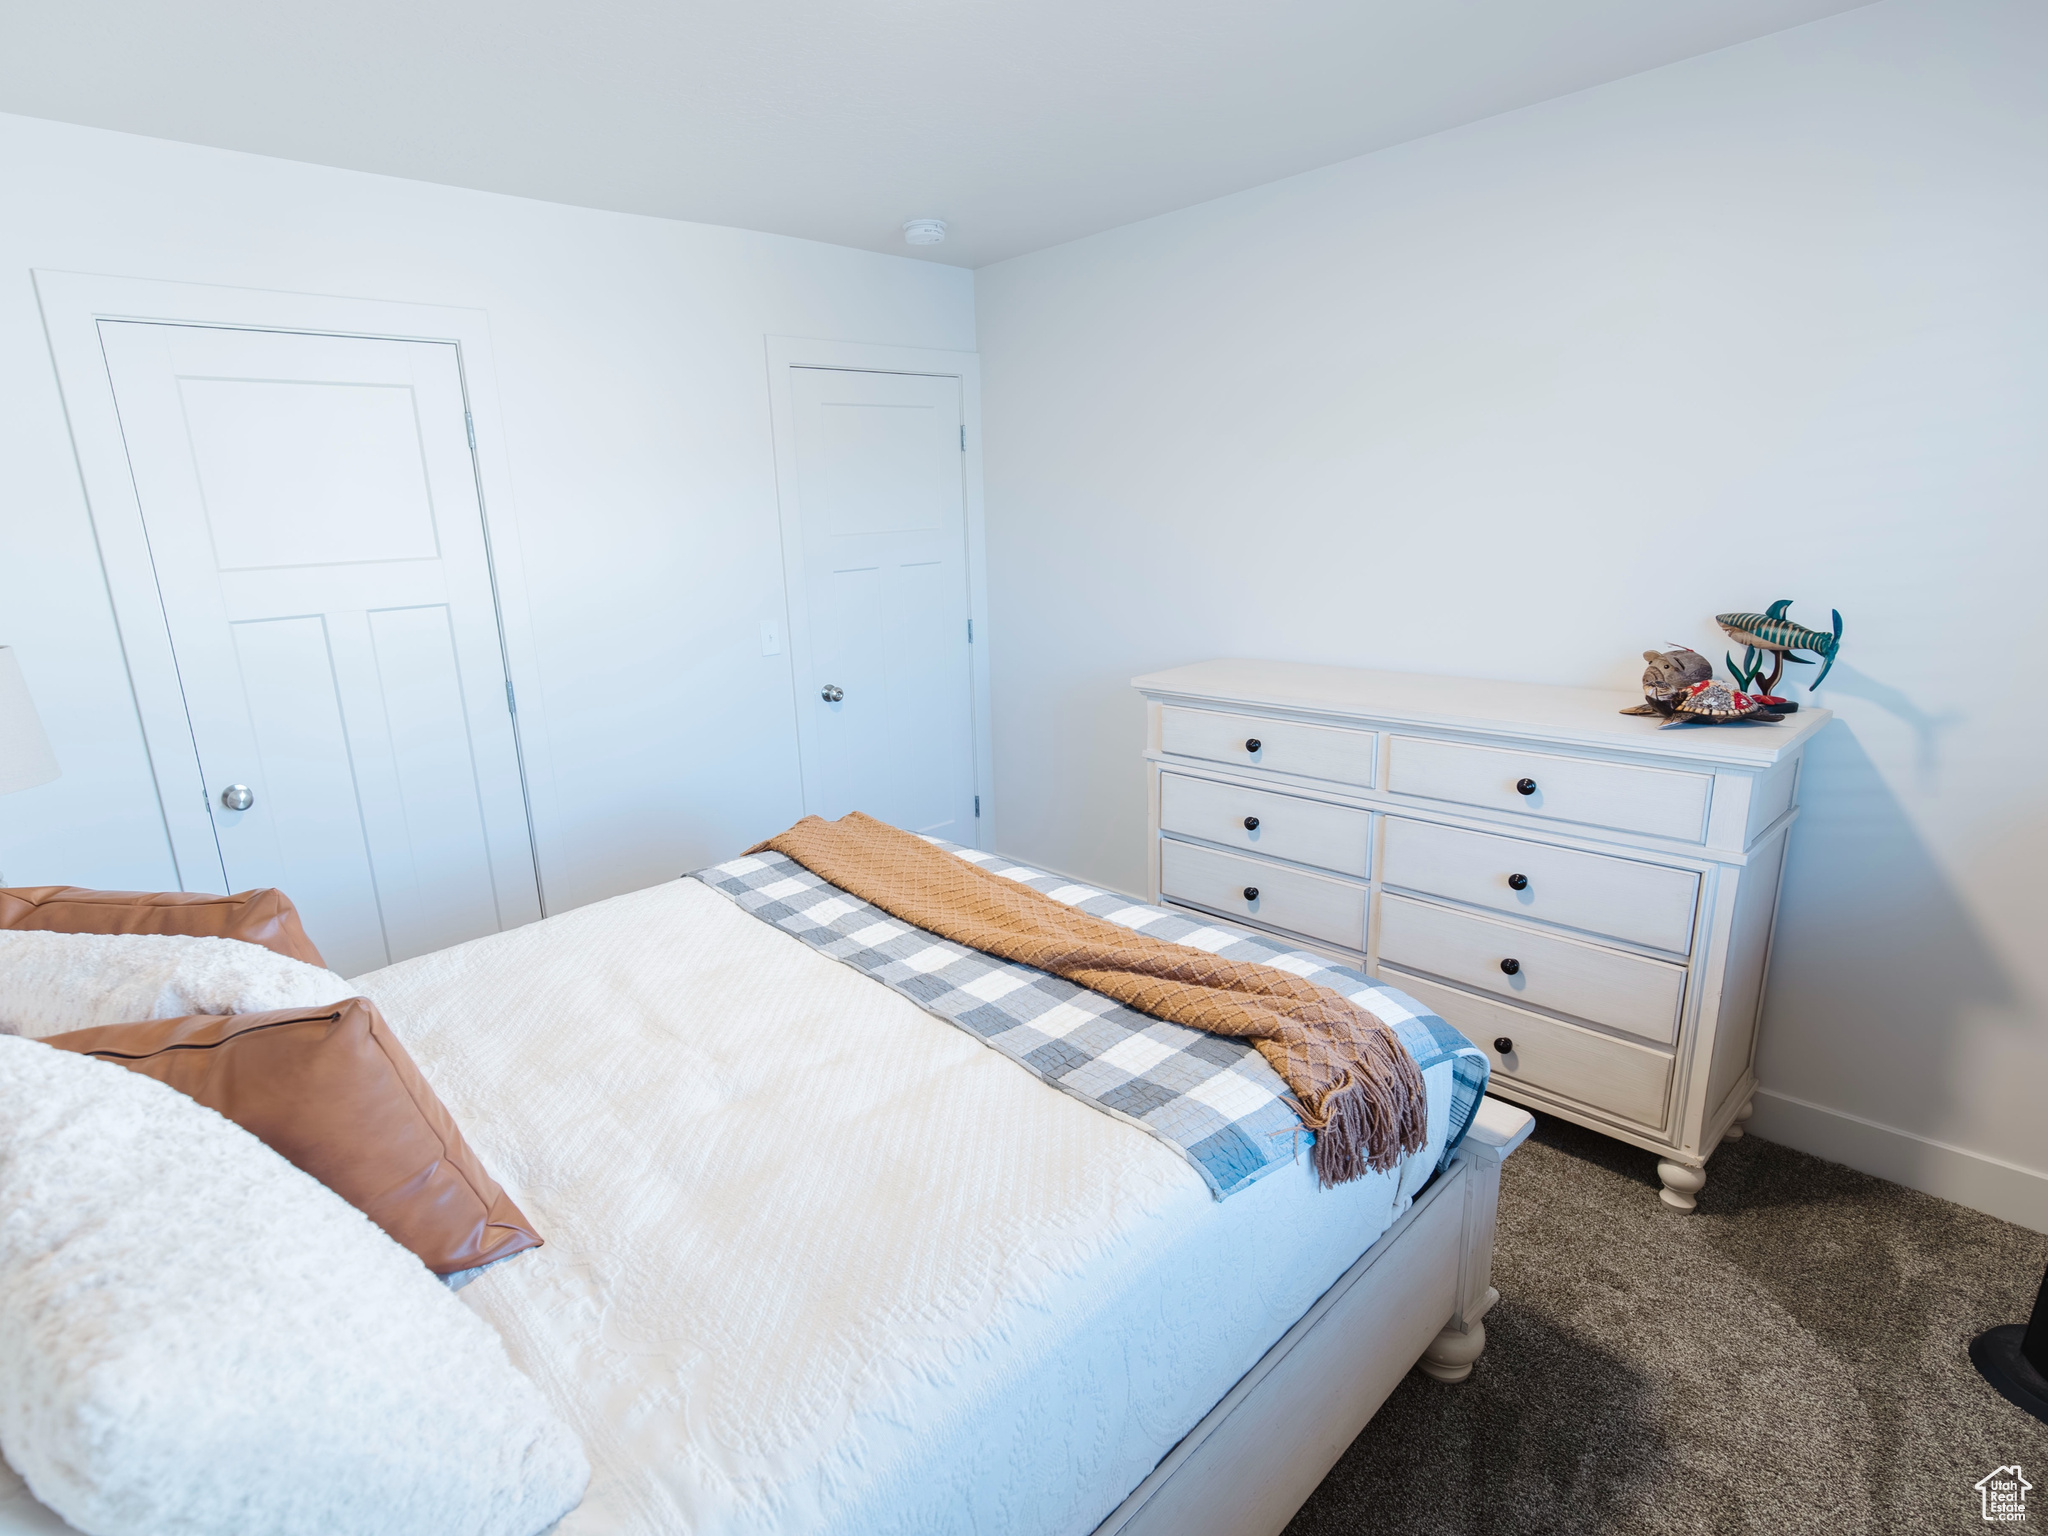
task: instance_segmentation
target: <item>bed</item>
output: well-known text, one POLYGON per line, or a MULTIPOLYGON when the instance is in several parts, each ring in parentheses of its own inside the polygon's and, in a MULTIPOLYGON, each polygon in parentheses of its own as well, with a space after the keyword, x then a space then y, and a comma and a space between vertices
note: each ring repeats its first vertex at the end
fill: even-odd
MULTIPOLYGON (((1391 1171, 1325 1190, 1299 1155, 1220 1200, 1182 1151, 1046 1084, 957 1026, 762 920, 704 881, 684 878, 354 979, 389 1019, 487 1164, 547 1237, 546 1245, 475 1274, 460 1291, 584 1440, 594 1471, 585 1501, 557 1527, 562 1532, 1009 1531, 1087 1535, 1278 1531, 1408 1368, 1459 1380, 1482 1348, 1499 1165, 1528 1132, 1529 1116, 1490 1099, 1454 1128, 1447 1070, 1430 1068, 1428 1144, 1391 1171)), ((58 1529, 9 1478, 0 1488, 0 1530, 58 1529)))

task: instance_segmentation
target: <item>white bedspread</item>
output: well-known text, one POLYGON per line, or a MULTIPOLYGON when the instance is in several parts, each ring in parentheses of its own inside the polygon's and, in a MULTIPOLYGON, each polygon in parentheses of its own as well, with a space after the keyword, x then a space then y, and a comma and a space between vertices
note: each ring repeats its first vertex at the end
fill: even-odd
POLYGON ((589 1494, 560 1532, 1089 1532, 1400 1212, 1443 1148, 1449 1067, 1430 1074, 1430 1143, 1404 1171, 1318 1192, 1306 1158, 1219 1203, 1177 1152, 1047 1086, 957 1028, 752 917, 695 881, 680 880, 360 977, 491 1169, 535 1222, 547 1245, 487 1271, 458 1294, 501 1330, 511 1353, 583 1437, 594 1469, 589 1494))

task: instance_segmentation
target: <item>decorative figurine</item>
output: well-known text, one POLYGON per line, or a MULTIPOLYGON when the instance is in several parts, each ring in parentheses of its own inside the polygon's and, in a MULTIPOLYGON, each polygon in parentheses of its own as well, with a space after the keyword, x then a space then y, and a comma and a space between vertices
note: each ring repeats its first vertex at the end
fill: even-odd
POLYGON ((1642 676, 1646 702, 1621 711, 1626 714, 1661 717, 1665 726, 1753 721, 1772 724, 1783 717, 1773 702, 1753 697, 1713 680, 1711 663, 1698 653, 1679 645, 1666 652, 1646 651, 1642 654, 1649 665, 1642 676))
POLYGON ((1791 654, 1803 649, 1823 658, 1825 663, 1809 687, 1809 692, 1816 691, 1832 666, 1844 628, 1839 611, 1832 611, 1833 635, 1828 635, 1802 626, 1785 616, 1793 600, 1778 600, 1763 614, 1741 612, 1718 614, 1715 622, 1732 638, 1745 643, 1745 656, 1739 666, 1731 656, 1726 657, 1727 667, 1739 687, 1754 690, 1763 671, 1762 653, 1769 653, 1773 659, 1768 677, 1763 680, 1759 691, 1771 706, 1790 713, 1797 705, 1773 698, 1786 661, 1811 666, 1810 658, 1791 654))
POLYGON ((1674 714, 1677 703, 1695 683, 1711 679, 1712 667, 1705 657, 1688 648, 1675 645, 1665 653, 1647 649, 1642 654, 1647 664, 1642 680, 1646 703, 1621 711, 1628 714, 1661 716, 1667 719, 1674 714))
POLYGON ((1730 688, 1727 684, 1711 679, 1693 685, 1675 705, 1675 718, 1666 722, 1666 726, 1691 722, 1722 723, 1753 720, 1762 723, 1777 723, 1784 716, 1762 699, 1730 688))

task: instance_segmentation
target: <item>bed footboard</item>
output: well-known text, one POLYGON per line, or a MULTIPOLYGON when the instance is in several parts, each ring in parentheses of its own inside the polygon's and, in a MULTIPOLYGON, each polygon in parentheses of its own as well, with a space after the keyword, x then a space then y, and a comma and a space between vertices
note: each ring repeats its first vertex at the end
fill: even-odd
POLYGON ((1528 1137, 1535 1123, 1529 1111, 1485 1097, 1458 1155, 1468 1163, 1465 1221, 1456 1309, 1416 1362, 1419 1369, 1438 1381, 1457 1382, 1468 1378, 1485 1345, 1484 1316, 1500 1296, 1491 1284, 1501 1163, 1528 1137))
POLYGON ((1501 1164, 1534 1128, 1529 1112, 1488 1097, 1445 1174, 1316 1302, 1097 1529, 1094 1536, 1277 1536, 1408 1370, 1417 1366, 1441 1381, 1463 1380, 1484 1346, 1483 1316, 1497 1298, 1490 1276, 1501 1164))

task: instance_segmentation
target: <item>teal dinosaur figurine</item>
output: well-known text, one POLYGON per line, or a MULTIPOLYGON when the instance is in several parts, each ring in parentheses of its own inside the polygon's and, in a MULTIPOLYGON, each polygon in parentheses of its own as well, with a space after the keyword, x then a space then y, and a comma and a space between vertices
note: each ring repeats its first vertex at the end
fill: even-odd
POLYGON ((1755 653, 1762 650, 1782 659, 1770 678, 1773 686, 1784 661, 1811 666, 1811 659, 1791 653, 1804 650, 1824 659, 1824 664, 1808 689, 1816 692, 1834 663, 1844 627, 1839 611, 1832 611, 1833 635, 1807 628, 1786 617, 1793 600, 1785 599, 1774 602, 1765 613, 1735 612, 1717 615, 1716 622, 1732 638, 1742 642, 1746 646, 1745 666, 1738 666, 1731 657, 1727 658, 1729 672, 1746 688, 1764 670, 1755 653))

